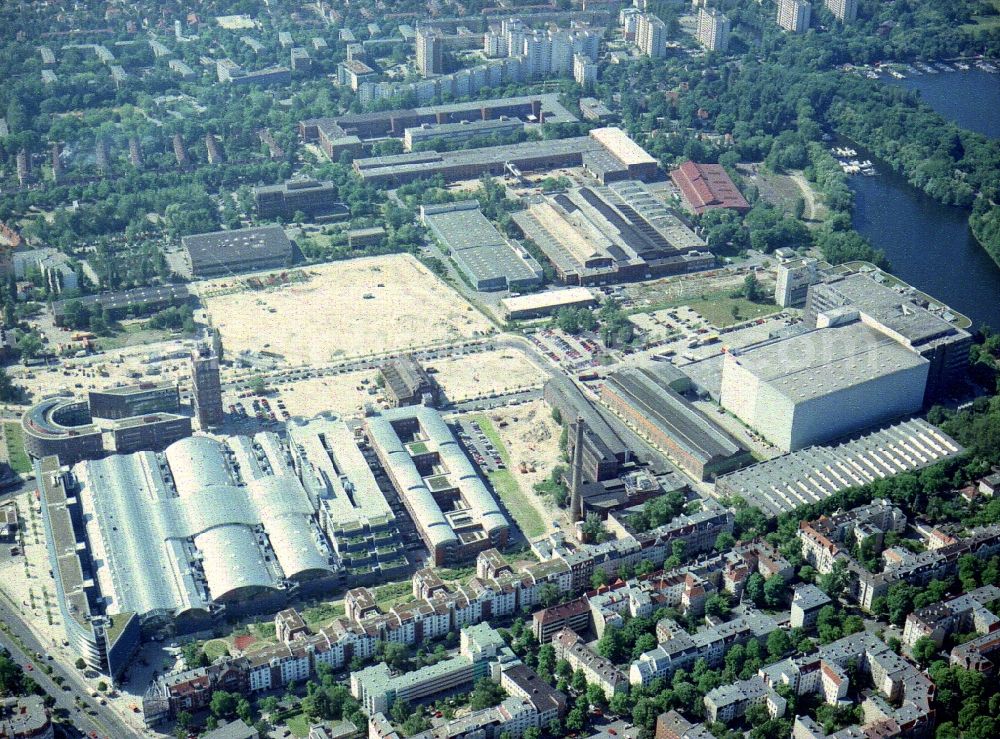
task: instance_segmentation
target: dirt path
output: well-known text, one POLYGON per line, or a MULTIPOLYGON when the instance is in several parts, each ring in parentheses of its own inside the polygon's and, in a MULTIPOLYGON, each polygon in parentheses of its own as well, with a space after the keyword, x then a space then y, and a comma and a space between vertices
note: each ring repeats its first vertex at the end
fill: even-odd
POLYGON ((820 221, 821 206, 817 202, 815 193, 811 185, 801 173, 793 173, 788 175, 793 180, 800 190, 805 201, 806 207, 803 216, 806 221, 816 222, 820 221))

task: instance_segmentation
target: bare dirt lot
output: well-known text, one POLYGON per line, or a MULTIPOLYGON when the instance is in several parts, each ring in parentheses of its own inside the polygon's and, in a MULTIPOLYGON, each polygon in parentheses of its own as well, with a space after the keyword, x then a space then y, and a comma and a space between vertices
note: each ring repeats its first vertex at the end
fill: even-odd
POLYGON ((435 370, 435 378, 450 401, 456 402, 520 390, 541 387, 547 375, 522 352, 516 349, 504 348, 467 355, 435 360, 427 366, 435 370))
POLYGON ((236 354, 244 350, 266 350, 282 356, 289 364, 321 364, 348 357, 373 355, 462 340, 493 329, 485 318, 410 255, 391 255, 310 267, 304 270, 307 279, 256 290, 250 288, 219 292, 220 286, 233 280, 215 280, 198 285, 207 311, 221 332, 226 351, 236 354))

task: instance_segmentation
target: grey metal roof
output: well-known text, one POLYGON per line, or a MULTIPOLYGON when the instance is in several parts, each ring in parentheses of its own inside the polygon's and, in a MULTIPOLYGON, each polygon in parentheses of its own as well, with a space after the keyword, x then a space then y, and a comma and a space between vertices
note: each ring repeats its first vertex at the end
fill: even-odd
POLYGON ((298 479, 275 457, 274 445, 267 435, 259 435, 253 445, 247 437, 233 437, 225 442, 206 436, 190 437, 174 443, 161 455, 148 452, 115 456, 79 465, 75 470, 82 487, 80 495, 85 512, 91 513, 87 526, 102 592, 110 599, 109 612, 170 613, 209 608, 213 602, 240 597, 249 590, 281 588, 283 580, 331 570, 329 551, 313 522, 313 505, 298 479), (240 462, 238 474, 229 458, 240 462))

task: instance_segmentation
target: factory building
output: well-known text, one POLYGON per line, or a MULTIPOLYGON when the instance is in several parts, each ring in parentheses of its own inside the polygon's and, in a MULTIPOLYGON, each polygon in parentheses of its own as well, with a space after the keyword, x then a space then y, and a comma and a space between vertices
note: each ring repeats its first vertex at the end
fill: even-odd
POLYGON ((76 298, 58 301, 51 304, 56 325, 64 325, 68 305, 77 303, 92 312, 107 312, 112 319, 116 319, 133 315, 146 315, 169 307, 183 305, 191 300, 191 293, 186 285, 167 285, 161 286, 135 288, 128 290, 80 296, 76 298))
MULTIPOLYGON (((614 479, 618 476, 620 467, 631 460, 631 451, 611 427, 598 409, 585 398, 577 386, 568 377, 558 376, 550 379, 544 384, 543 397, 550 406, 558 411, 563 423, 572 429, 579 419, 583 420, 583 446, 582 471, 584 479, 594 482, 614 479)), ((567 439, 567 456, 571 459, 576 459, 577 436, 570 432, 567 439)))
POLYGON ((892 339, 857 321, 827 326, 783 339, 770 340, 739 350, 729 350, 724 359, 720 401, 722 405, 780 449, 787 452, 822 443, 917 412, 922 407, 929 365, 927 360, 901 346, 892 339))
POLYGON ((440 142, 449 147, 456 144, 463 144, 478 138, 489 139, 495 137, 499 139, 509 138, 524 131, 524 123, 519 119, 502 116, 496 119, 476 120, 465 120, 454 123, 423 123, 417 126, 404 129, 403 141, 405 151, 412 151, 440 142))
POLYGON ((820 325, 822 313, 833 311, 856 311, 861 322, 896 341, 903 347, 927 360, 929 367, 924 403, 928 404, 945 395, 957 384, 963 381, 967 368, 972 335, 958 325, 964 318, 952 312, 949 308, 920 295, 911 287, 877 270, 866 272, 834 273, 809 288, 803 322, 809 327, 820 325))
POLYGON ((750 211, 750 206, 723 167, 716 164, 702 164, 688 161, 670 173, 671 178, 679 189, 683 200, 692 211, 699 215, 708 210, 723 208, 735 210, 742 215, 750 211))
POLYGON ((690 380, 671 365, 663 363, 648 368, 630 368, 618 371, 608 377, 601 391, 602 402, 652 443, 664 451, 683 469, 698 480, 704 480, 753 462, 752 454, 729 434, 717 426, 679 393, 690 386, 690 380))
POLYGON ((531 122, 573 122, 577 120, 559 103, 558 94, 549 93, 515 97, 498 98, 403 109, 397 109, 340 116, 335 118, 317 119, 300 122, 300 133, 306 141, 314 140, 313 126, 320 122, 338 126, 343 134, 356 136, 363 140, 391 137, 402 138, 406 129, 424 124, 458 123, 464 120, 494 120, 505 116, 531 122))
POLYGON ((522 248, 505 239, 482 213, 477 199, 437 205, 423 205, 420 209, 421 221, 444 248, 475 289, 480 291, 519 290, 541 285, 543 275, 542 267, 522 248))
POLYGON ((597 306, 597 300, 592 291, 583 287, 570 287, 500 299, 501 307, 507 319, 512 320, 522 320, 542 317, 551 315, 566 307, 579 308, 587 308, 597 306))
POLYGON ((447 180, 473 179, 487 174, 500 175, 512 170, 519 171, 549 170, 561 167, 583 167, 602 184, 627 179, 654 179, 657 174, 657 162, 618 128, 599 128, 591 130, 587 136, 522 143, 447 152, 428 151, 358 159, 354 160, 354 170, 366 181, 376 184, 401 184, 439 174, 447 180))
POLYGON ((182 236, 181 244, 186 253, 190 265, 189 272, 194 279, 203 279, 220 276, 229 276, 242 272, 271 269, 288 266, 293 256, 292 245, 281 226, 271 225, 182 236))
POLYGON ((411 516, 436 566, 468 559, 489 548, 504 548, 509 534, 509 523, 446 423, 435 410, 424 406, 409 406, 388 411, 365 419, 366 433, 381 464, 411 516))
POLYGON ((330 181, 318 181, 310 179, 295 179, 277 185, 254 187, 253 194, 258 217, 263 218, 292 218, 296 212, 300 212, 311 218, 333 215, 349 216, 349 210, 344 204, 337 201, 338 191, 335 185, 330 181))
POLYGON ((387 402, 393 408, 421 404, 436 406, 440 399, 440 392, 436 382, 415 359, 407 357, 392 360, 381 367, 380 372, 383 381, 387 402))
POLYGON ((512 215, 525 237, 533 240, 552 263, 560 282, 571 285, 590 285, 652 278, 658 276, 694 271, 714 266, 715 258, 705 250, 705 243, 641 183, 629 180, 604 187, 584 187, 534 200, 526 209, 512 215))
POLYGON ((912 419, 834 446, 811 447, 719 477, 716 483, 716 491, 721 497, 738 496, 769 515, 776 516, 823 500, 845 489, 866 484, 901 473, 915 471, 960 454, 964 450, 953 439, 922 419, 912 419))

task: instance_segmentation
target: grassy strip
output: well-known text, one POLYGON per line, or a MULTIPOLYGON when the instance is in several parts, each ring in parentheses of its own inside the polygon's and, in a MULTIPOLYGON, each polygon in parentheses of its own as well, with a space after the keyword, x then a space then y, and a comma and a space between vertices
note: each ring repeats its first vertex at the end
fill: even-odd
POLYGON ((32 465, 25 451, 24 447, 22 430, 19 422, 4 422, 3 431, 10 466, 16 473, 26 473, 32 471, 32 465))
POLYGON ((524 494, 519 485, 509 470, 498 470, 489 474, 491 483, 508 510, 515 519, 522 532, 527 538, 531 539, 544 535, 546 531, 544 522, 536 509, 524 494))
POLYGON ((488 417, 479 415, 474 421, 495 448, 507 469, 494 471, 489 474, 490 481, 508 511, 515 519, 523 534, 529 539, 544 535, 546 530, 545 524, 535 507, 527 497, 510 471, 510 458, 499 434, 488 417))
POLYGON ((690 303, 689 307, 699 313, 711 325, 720 328, 724 328, 734 324, 767 316, 779 311, 781 307, 774 304, 752 302, 744 298, 723 297, 708 301, 695 301, 690 303), (734 318, 732 311, 735 306, 739 314, 734 318))

